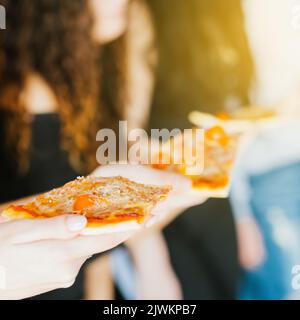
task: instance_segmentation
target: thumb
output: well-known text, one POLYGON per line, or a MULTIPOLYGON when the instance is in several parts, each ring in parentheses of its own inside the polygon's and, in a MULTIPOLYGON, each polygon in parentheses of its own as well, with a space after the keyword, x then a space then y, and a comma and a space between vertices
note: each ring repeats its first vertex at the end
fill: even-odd
POLYGON ((21 243, 31 242, 36 241, 50 239, 69 239, 75 237, 81 231, 86 227, 87 223, 86 217, 78 215, 64 215, 58 217, 43 219, 20 220, 8 222, 3 224, 0 228, 4 227, 7 234, 12 237, 14 242, 21 243))

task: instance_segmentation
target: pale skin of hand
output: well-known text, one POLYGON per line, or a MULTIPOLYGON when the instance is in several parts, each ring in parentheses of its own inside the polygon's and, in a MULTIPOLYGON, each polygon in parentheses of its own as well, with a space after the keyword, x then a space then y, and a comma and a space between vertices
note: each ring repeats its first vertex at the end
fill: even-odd
POLYGON ((240 219, 236 224, 237 234, 238 250, 239 262, 242 267, 247 270, 253 270, 264 262, 266 255, 265 248, 262 235, 260 230, 254 219, 251 217, 240 219))
MULTIPOLYGON (((20 299, 29 297, 59 288, 68 287, 72 285, 81 266, 91 255, 111 249, 129 238, 132 233, 87 237, 79 236, 79 232, 85 225, 78 231, 72 233, 67 227, 66 216, 42 220, 24 220, 0 223, 0 266, 5 272, 6 283, 0 288, 0 299, 20 299)), ((174 218, 174 214, 178 214, 186 208, 205 201, 205 199, 189 195, 191 184, 189 180, 176 174, 161 171, 141 166, 107 166, 99 168, 94 174, 104 176, 121 175, 138 182, 161 185, 170 184, 173 188, 170 198, 155 208, 158 220, 167 223, 168 219, 174 218)))
POLYGON ((97 176, 111 176, 120 175, 139 183, 158 185, 169 185, 173 188, 167 199, 155 207, 152 213, 155 216, 148 221, 147 228, 138 233, 126 243, 134 260, 137 273, 137 278, 138 284, 137 293, 138 299, 173 299, 177 300, 182 299, 182 294, 180 284, 173 269, 171 264, 167 247, 164 239, 160 231, 163 227, 170 223, 175 217, 186 209, 193 206, 203 203, 207 199, 192 190, 192 184, 189 179, 178 174, 154 169, 149 167, 129 165, 110 165, 98 168, 93 174, 97 176))
POLYGON ((96 236, 79 236, 80 231, 85 228, 87 222, 85 218, 81 216, 67 215, 49 219, 26 220, 22 220, 0 223, 0 299, 21 299, 30 297, 56 289, 69 287, 73 284, 82 265, 88 258, 94 254, 106 251, 116 246, 129 238, 132 233, 126 233, 96 236))

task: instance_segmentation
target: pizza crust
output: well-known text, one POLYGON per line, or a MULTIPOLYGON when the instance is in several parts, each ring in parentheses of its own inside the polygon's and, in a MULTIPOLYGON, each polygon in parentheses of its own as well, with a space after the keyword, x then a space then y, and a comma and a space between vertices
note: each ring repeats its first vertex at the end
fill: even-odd
POLYGON ((20 211, 16 212, 12 207, 8 207, 8 208, 2 211, 0 218, 4 220, 3 221, 17 220, 24 219, 28 219, 33 218, 24 210, 25 211, 20 211))
POLYGON ((245 120, 223 120, 211 115, 197 111, 194 111, 190 113, 188 117, 190 122, 198 127, 203 128, 209 128, 215 126, 220 126, 226 130, 226 132, 231 133, 229 134, 241 133, 245 132, 250 129, 252 125, 251 121, 245 120))
POLYGON ((87 227, 79 234, 87 236, 96 235, 100 235, 118 233, 126 232, 135 231, 139 230, 143 228, 143 225, 134 220, 132 221, 121 222, 117 224, 112 224, 104 226, 94 227, 87 227))
POLYGON ((214 126, 220 126, 225 129, 228 133, 233 134, 242 134, 252 129, 255 125, 266 129, 270 128, 276 128, 280 122, 284 121, 286 122, 290 120, 279 115, 274 113, 273 115, 257 117, 256 118, 249 115, 249 118, 245 117, 238 117, 231 118, 224 120, 216 116, 205 113, 198 111, 192 111, 188 116, 189 121, 194 125, 198 127, 207 128, 214 126))
MULTIPOLYGON (((142 224, 135 220, 127 221, 112 224, 93 226, 89 227, 89 226, 79 233, 83 235, 89 236, 94 235, 102 235, 106 234, 119 233, 139 230, 143 228, 143 224, 142 224)), ((3 223, 15 220, 30 219, 34 219, 25 212, 16 212, 11 208, 9 208, 5 210, 0 214, 0 223, 3 223)), ((45 219, 44 217, 39 219, 45 219)))
MULTIPOLYGON (((90 223, 91 226, 89 226, 89 219, 88 222, 88 227, 84 229, 81 233, 83 235, 97 235, 113 233, 124 232, 136 230, 141 229, 143 223, 136 221, 138 220, 133 220, 115 223, 107 224, 99 222, 99 226, 94 222, 90 223)), ((44 219, 51 218, 50 216, 48 217, 34 218, 25 211, 15 211, 11 206, 0 213, 0 223, 2 223, 14 220, 31 219, 44 219)), ((56 217, 58 216, 53 216, 56 217)))
POLYGON ((190 191, 192 194, 192 195, 201 197, 206 198, 228 198, 230 187, 229 183, 228 185, 224 186, 226 187, 216 189, 206 188, 194 188, 190 191))

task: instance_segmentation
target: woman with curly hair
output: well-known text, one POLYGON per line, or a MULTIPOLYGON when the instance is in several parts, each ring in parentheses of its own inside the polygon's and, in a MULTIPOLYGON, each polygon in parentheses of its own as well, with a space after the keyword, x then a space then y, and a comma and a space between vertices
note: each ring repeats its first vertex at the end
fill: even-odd
MULTIPOLYGON (((50 0, 29 0, 15 1, 1 0, 0 4, 6 9, 6 30, 0 32, 0 202, 3 203, 40 193, 63 184, 79 175, 91 172, 96 166, 96 132, 102 127, 114 127, 118 120, 128 118, 128 108, 133 109, 135 105, 142 105, 141 101, 131 101, 129 87, 131 83, 129 65, 137 53, 129 47, 134 45, 136 37, 128 36, 130 27, 127 22, 129 13, 127 0, 74 0, 70 1, 50 0)), ((6 284, 0 283, 0 298, 25 298, 58 288, 64 288, 72 285, 82 264, 93 254, 108 250, 126 239, 129 235, 107 236, 91 239, 81 237, 74 239, 87 223, 85 218, 67 216, 43 222, 35 221, 22 221, 0 224, 1 247, 0 258, 3 264, 0 269, 0 279, 7 278, 6 284), (18 233, 22 233, 22 246, 13 246, 18 237, 18 233)), ((83 273, 79 274, 78 280, 71 289, 51 292, 46 298, 65 298, 70 299, 83 298, 83 273)), ((145 85, 151 92, 151 81, 145 85)), ((132 10, 138 6, 132 1, 132 10)), ((140 66, 147 66, 143 62, 139 62, 140 66)))
MULTIPOLYGON (((0 160, 0 202, 2 203, 39 193, 61 185, 79 175, 91 173, 97 166, 96 155, 96 132, 103 127, 117 129, 119 120, 127 119, 129 128, 140 128, 144 126, 148 115, 153 85, 153 75, 152 68, 155 61, 155 52, 152 45, 153 35, 148 11, 142 0, 74 0, 70 1, 50 0, 32 0, 12 1, 0 0, 7 12, 6 30, 0 33, 0 151, 2 156, 0 160)), ((27 244, 25 250, 11 246, 18 230, 11 222, 0 225, 0 235, 9 244, 0 249, 0 260, 6 262, 5 269, 14 280, 4 291, 0 291, 0 297, 25 298, 55 289, 72 285, 82 264, 93 254, 110 249, 126 239, 130 235, 124 234, 89 239, 82 236, 82 245, 76 246, 77 241, 64 240, 52 242, 48 239, 68 239, 83 229, 87 220, 74 222, 67 231, 63 217, 55 223, 64 225, 56 228, 58 234, 53 233, 53 225, 49 222, 36 226, 30 222, 18 221, 19 230, 23 228, 34 241, 27 244), (76 250, 60 250, 65 247, 74 245, 76 250), (39 229, 39 234, 29 234, 34 229, 39 229), (24 272, 18 271, 19 264, 23 266, 24 272), (26 251, 26 259, 21 258, 26 251), (57 261, 64 261, 58 265, 57 261)), ((38 298, 66 299, 99 298, 99 292, 109 291, 109 287, 99 290, 101 279, 109 279, 107 263, 106 268, 96 259, 80 272, 74 285, 69 289, 53 291, 38 298), (106 275, 100 278, 101 271, 106 275)), ((192 188, 189 180, 170 173, 160 172, 150 168, 117 166, 118 175, 127 176, 133 173, 132 180, 155 184, 165 183, 174 185, 178 192, 192 188)), ((148 237, 138 239, 141 246, 146 240, 146 245, 155 248, 155 258, 159 257, 169 280, 177 285, 169 264, 167 251, 159 234, 154 232, 148 237)), ((186 201, 183 193, 173 197, 161 215, 181 211, 183 207, 192 205, 191 200, 186 201)), ((115 175, 115 167, 106 166, 96 170, 94 174, 115 175)))
MULTIPOLYGON (((0 105, 3 121, 5 142, 11 155, 18 160, 16 164, 19 172, 28 174, 30 158, 30 145, 35 121, 55 121, 59 119, 61 123, 61 146, 67 153, 72 169, 77 172, 86 173, 95 167, 95 134, 104 123, 123 118, 126 101, 125 85, 126 79, 126 35, 120 37, 126 26, 126 1, 112 1, 120 4, 117 13, 109 13, 110 8, 106 9, 108 17, 101 18, 105 1, 31 1, 1 1, 7 11, 7 30, 1 34, 0 87, 0 105), (119 15, 119 25, 105 28, 105 20, 110 18, 109 14, 119 15), (104 47, 99 46, 104 42, 112 40, 116 37, 118 40, 104 47), (33 114, 46 114, 48 118, 36 119, 33 114), (49 117, 49 113, 55 113, 56 120, 49 117), (102 85, 99 85, 102 77, 102 85)), ((114 10, 114 5, 107 5, 114 10)))

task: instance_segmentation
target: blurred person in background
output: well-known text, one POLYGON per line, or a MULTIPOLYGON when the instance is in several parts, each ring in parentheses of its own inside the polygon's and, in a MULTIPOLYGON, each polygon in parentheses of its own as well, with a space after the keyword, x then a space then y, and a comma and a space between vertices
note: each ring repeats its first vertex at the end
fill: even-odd
MULTIPOLYGON (((239 0, 217 0, 213 1, 197 0, 182 1, 178 0, 148 0, 152 12, 157 38, 158 56, 159 60, 156 75, 156 82, 150 120, 150 127, 161 128, 189 128, 188 113, 194 110, 199 110, 212 113, 250 104, 249 89, 253 81, 254 67, 245 29, 242 8, 239 0)), ((172 264, 181 284, 184 297, 188 299, 233 299, 236 295, 238 268, 236 253, 236 244, 234 223, 231 213, 229 201, 220 199, 211 199, 201 207, 192 208, 178 218, 163 231, 170 251, 172 264)))
MULTIPOLYGON (((230 112, 251 104, 257 104, 284 114, 290 114, 295 123, 286 125, 284 120, 273 130, 257 130, 257 137, 244 155, 236 171, 233 185, 232 200, 236 222, 239 259, 245 271, 242 275, 237 296, 241 298, 287 298, 292 294, 291 281, 292 266, 299 263, 299 212, 300 208, 299 171, 299 86, 299 33, 292 25, 292 0, 260 1, 218 0, 160 1, 152 0, 148 2, 153 12, 158 37, 159 59, 155 92, 150 124, 155 127, 185 127, 189 125, 187 118, 189 112, 196 109, 213 113, 219 111, 230 112)), ((181 216, 165 230, 165 234, 174 268, 181 282, 185 298, 232 298, 236 296, 237 272, 235 261, 235 244, 228 203, 212 199, 203 207, 190 210, 188 214, 181 216)))
POLYGON ((279 299, 300 298, 291 286, 293 267, 300 262, 300 239, 299 235, 300 223, 300 103, 300 66, 299 62, 300 48, 300 32, 292 23, 298 18, 293 15, 293 8, 295 1, 278 0, 272 1, 245 0, 243 4, 245 15, 245 25, 255 65, 255 81, 251 89, 251 100, 253 104, 265 106, 267 110, 275 111, 283 120, 271 128, 258 127, 254 138, 242 156, 236 169, 231 199, 237 223, 240 262, 245 271, 242 276, 239 297, 243 299, 279 299))

